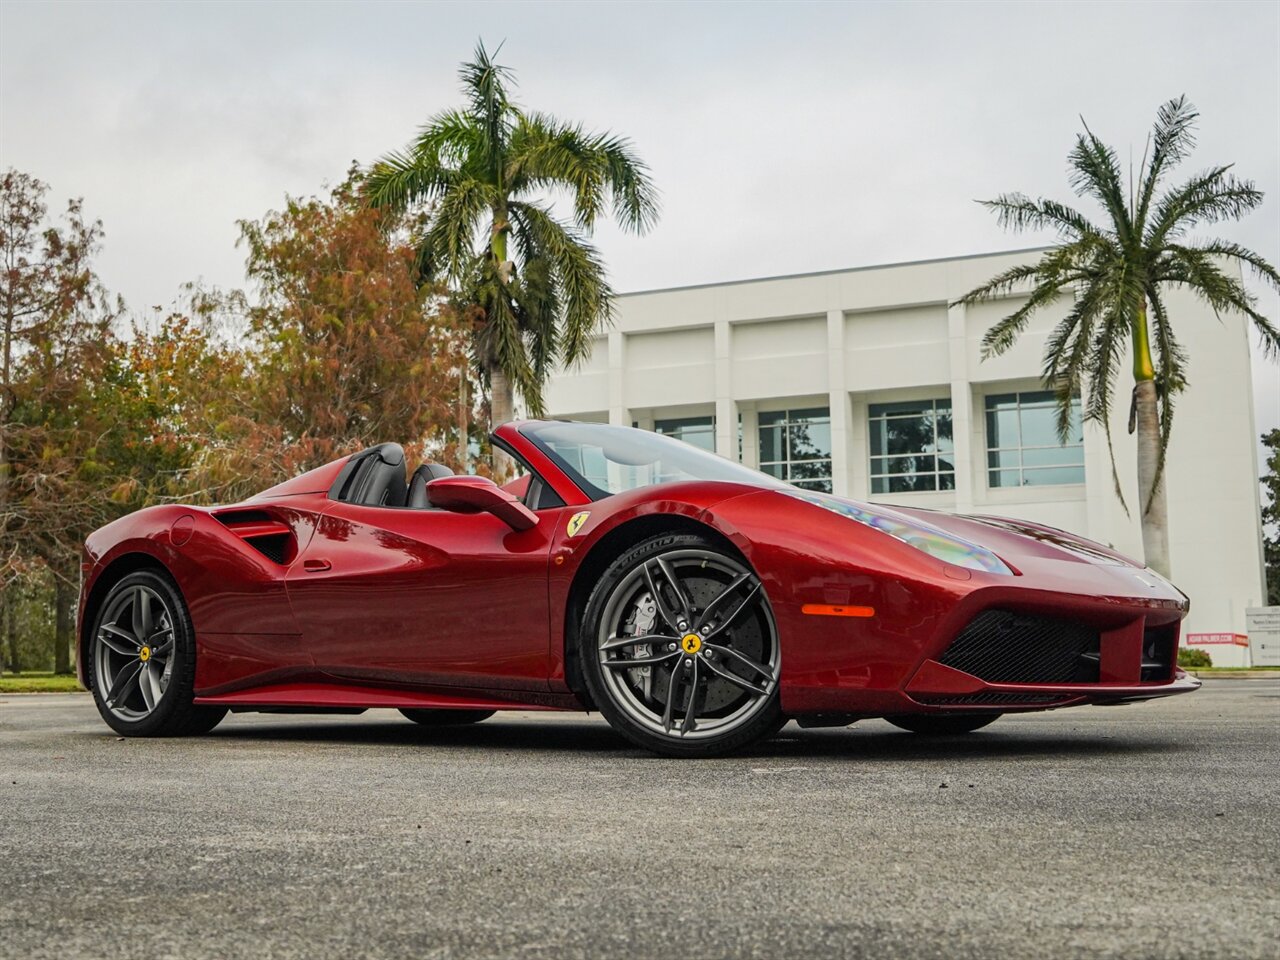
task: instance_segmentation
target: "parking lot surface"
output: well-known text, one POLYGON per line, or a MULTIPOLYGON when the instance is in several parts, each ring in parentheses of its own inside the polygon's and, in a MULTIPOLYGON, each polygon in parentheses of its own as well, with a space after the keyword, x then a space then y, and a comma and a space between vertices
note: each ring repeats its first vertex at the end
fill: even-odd
POLYGON ((710 762, 660 760, 631 749, 595 716, 504 714, 469 729, 424 730, 385 710, 341 718, 237 715, 203 739, 120 741, 102 724, 88 695, 0 696, 0 955, 16 958, 453 957, 794 957, 900 958, 1086 957, 1274 957, 1280 934, 1280 680, 1209 681, 1199 693, 1153 703, 1008 717, 970 736, 928 740, 870 720, 847 729, 802 731, 793 725, 755 753, 710 762))

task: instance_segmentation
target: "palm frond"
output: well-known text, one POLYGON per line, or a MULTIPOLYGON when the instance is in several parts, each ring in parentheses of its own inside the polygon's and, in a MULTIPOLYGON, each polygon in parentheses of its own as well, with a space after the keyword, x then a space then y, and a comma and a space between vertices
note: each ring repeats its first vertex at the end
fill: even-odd
POLYGON ((1213 168, 1200 174, 1181 186, 1166 193, 1157 204, 1150 222, 1147 227, 1145 241, 1149 247, 1158 247, 1170 241, 1179 239, 1195 226, 1239 219, 1260 205, 1264 194, 1250 181, 1240 180, 1230 175, 1231 164, 1213 168))
POLYGON ((567 365, 577 364, 590 353, 592 335, 613 321, 613 294, 605 278, 604 266, 593 246, 536 204, 514 201, 509 210, 520 242, 541 253, 548 262, 561 291, 560 303, 562 314, 557 358, 567 365))
POLYGON ((634 153, 628 140, 609 134, 586 133, 580 125, 562 123, 544 114, 523 113, 512 136, 507 167, 508 182, 516 189, 568 187, 574 194, 575 219, 580 227, 590 229, 607 204, 611 203, 615 217, 624 227, 643 233, 656 221, 658 210, 657 195, 645 165, 634 153))
POLYGON ((392 151, 375 163, 364 179, 363 189, 370 206, 402 211, 413 203, 438 197, 449 189, 453 176, 452 172, 427 158, 392 151))
POLYGON ((1168 167, 1175 165, 1187 156, 1195 145, 1195 125, 1200 115, 1184 95, 1167 102, 1160 107, 1151 138, 1151 152, 1149 162, 1144 164, 1136 211, 1134 218, 1135 230, 1142 232, 1155 191, 1168 167))
POLYGON ((1114 150, 1097 138, 1085 124, 1085 133, 1078 136, 1075 146, 1069 154, 1069 182, 1078 195, 1092 197, 1102 205, 1111 220, 1114 232, 1122 246, 1129 245, 1133 237, 1133 228, 1126 202, 1119 163, 1114 150))
POLYGON ((1033 200, 1024 194, 1015 192, 1001 195, 991 201, 978 201, 981 205, 996 212, 999 225, 1015 232, 1052 229, 1065 238, 1076 239, 1093 235, 1101 236, 1102 231, 1091 223, 1083 214, 1063 204, 1043 198, 1033 200))
POLYGON ((1086 362, 1093 338, 1094 327, 1107 299, 1105 286, 1101 284, 1089 284, 1078 290, 1076 300, 1068 314, 1055 326, 1047 339, 1042 370, 1042 381, 1054 389, 1057 403, 1055 422, 1059 440, 1066 443, 1070 429, 1073 400, 1081 392, 1089 372, 1086 362))

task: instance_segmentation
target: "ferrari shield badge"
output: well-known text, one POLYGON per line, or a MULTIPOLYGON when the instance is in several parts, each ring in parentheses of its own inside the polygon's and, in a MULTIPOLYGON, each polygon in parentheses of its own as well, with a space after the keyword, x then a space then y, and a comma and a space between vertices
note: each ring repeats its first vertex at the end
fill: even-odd
POLYGON ((576 535, 587 521, 591 513, 586 511, 576 513, 569 519, 566 530, 567 536, 572 537, 576 535))

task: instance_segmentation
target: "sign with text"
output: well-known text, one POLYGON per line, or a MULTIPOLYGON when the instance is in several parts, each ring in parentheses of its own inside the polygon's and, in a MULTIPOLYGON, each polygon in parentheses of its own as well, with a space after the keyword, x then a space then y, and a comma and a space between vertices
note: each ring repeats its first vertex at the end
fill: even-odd
POLYGON ((1245 634, 1225 633, 1190 633, 1185 636, 1185 646, 1199 646, 1219 644, 1229 644, 1239 646, 1249 646, 1248 638, 1245 634))
POLYGON ((1280 666, 1280 606, 1252 608, 1246 609, 1246 624, 1248 632, 1252 665, 1256 667, 1265 666, 1280 666))

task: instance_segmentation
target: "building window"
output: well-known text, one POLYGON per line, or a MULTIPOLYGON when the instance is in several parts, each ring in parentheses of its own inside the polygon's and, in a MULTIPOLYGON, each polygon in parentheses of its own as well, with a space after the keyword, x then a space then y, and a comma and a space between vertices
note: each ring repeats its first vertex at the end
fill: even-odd
POLYGON ((951 403, 949 399, 870 404, 869 413, 871 493, 876 494, 947 490, 955 488, 951 403))
POLYGON ((825 408, 764 412, 758 414, 759 434, 759 462, 761 471, 802 488, 827 492, 832 492, 831 469, 831 441, 830 410, 825 408))
POLYGON ((1084 483, 1084 457, 1080 399, 1072 399, 1068 436, 1065 444, 1060 441, 1057 430, 1056 398, 1051 390, 987 396, 985 404, 988 457, 989 487, 1006 487, 1075 484, 1084 483))
POLYGON ((713 417, 690 418, 655 420, 654 431, 659 434, 676 438, 708 452, 715 453, 715 422, 713 417))

